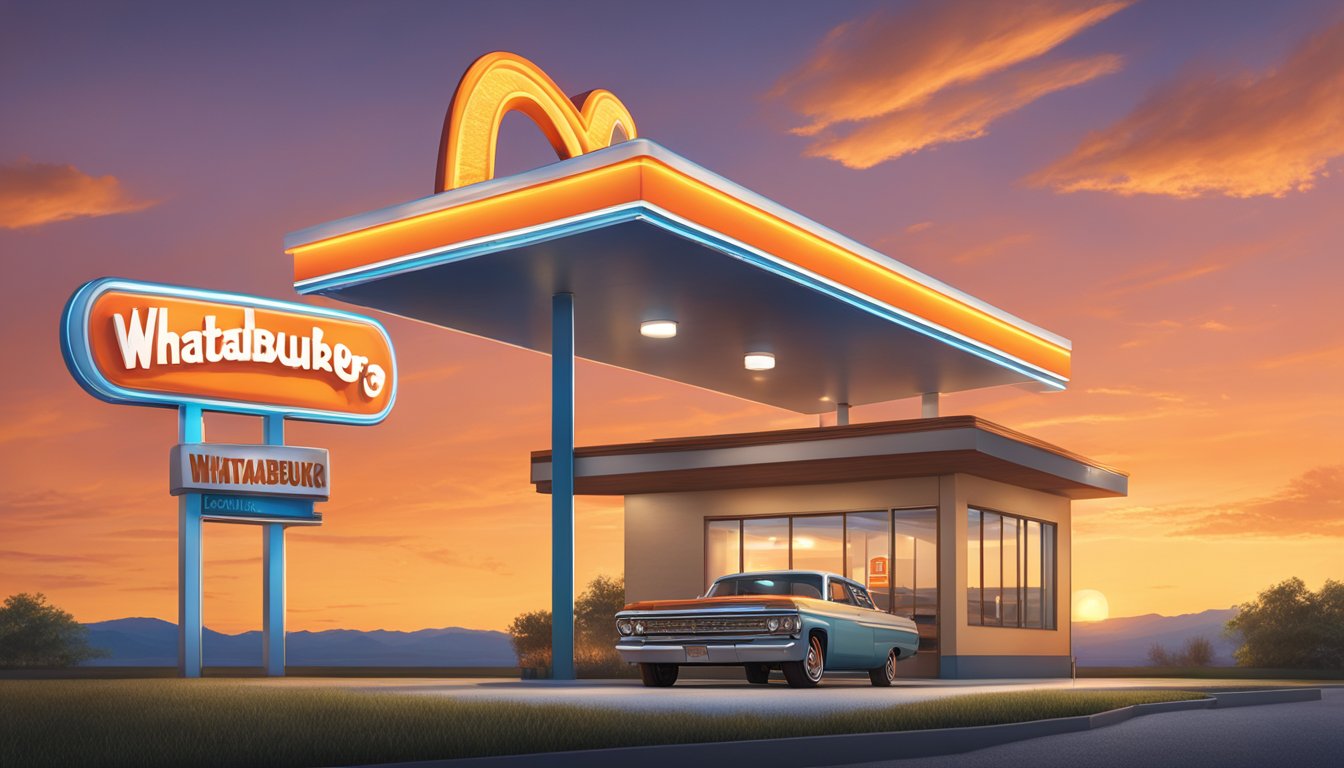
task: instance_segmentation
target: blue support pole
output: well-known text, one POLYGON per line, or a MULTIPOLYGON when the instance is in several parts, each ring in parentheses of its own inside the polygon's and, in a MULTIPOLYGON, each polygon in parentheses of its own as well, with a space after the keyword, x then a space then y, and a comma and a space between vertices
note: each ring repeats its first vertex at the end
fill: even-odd
POLYGON ((552 494, 552 680, 575 680, 574 659, 574 428, 575 415, 574 392, 574 319, 573 294, 557 293, 552 298, 552 494))
MULTIPOLYGON (((181 677, 196 678, 201 676, 202 664, 202 532, 201 495, 197 493, 179 495, 179 522, 178 553, 179 557, 178 632, 178 667, 181 677)), ((199 406, 187 405, 179 408, 179 443, 200 443, 204 441, 203 413, 199 406)))
MULTIPOLYGON (((266 676, 285 676, 285 644, 286 580, 284 535, 286 527, 280 523, 263 523, 263 662, 266 676)), ((264 421, 264 440, 267 445, 284 445, 284 416, 265 416, 264 421)))

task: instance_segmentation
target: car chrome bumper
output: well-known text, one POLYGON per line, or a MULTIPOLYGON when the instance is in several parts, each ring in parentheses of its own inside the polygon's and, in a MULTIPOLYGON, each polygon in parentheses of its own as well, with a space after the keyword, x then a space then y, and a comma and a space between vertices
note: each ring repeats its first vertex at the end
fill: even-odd
POLYGON ((617 643, 616 648, 622 660, 629 663, 653 663, 723 665, 754 663, 775 663, 803 660, 807 644, 798 638, 785 636, 728 641, 718 638, 697 641, 695 638, 633 641, 625 639, 617 643), (687 651, 688 647, 705 648, 705 655, 692 655, 687 651))

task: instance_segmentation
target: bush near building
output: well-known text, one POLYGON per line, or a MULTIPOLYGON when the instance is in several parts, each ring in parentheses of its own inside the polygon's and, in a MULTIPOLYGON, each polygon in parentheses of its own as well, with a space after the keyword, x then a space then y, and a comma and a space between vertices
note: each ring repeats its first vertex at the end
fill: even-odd
POLYGON ((1204 636, 1188 638, 1183 648, 1178 651, 1170 651, 1160 643, 1154 643, 1150 649, 1148 655, 1150 661, 1154 666, 1180 668, 1205 667, 1212 663, 1214 656, 1214 651, 1211 641, 1204 636))
POLYGON ((1239 612, 1227 625, 1228 634, 1240 637, 1242 643, 1235 653, 1236 662, 1241 666, 1265 668, 1333 670, 1344 669, 1344 583, 1328 579, 1317 593, 1309 590, 1300 578, 1291 578, 1260 593, 1256 600, 1239 606, 1239 612))
POLYGON ((53 668, 74 666, 85 660, 101 656, 106 653, 88 646, 85 628, 77 622, 71 614, 47 602, 43 594, 20 593, 8 597, 0 608, 0 668, 53 668))
MULTIPOLYGON (((593 678, 624 677, 635 675, 632 669, 620 660, 615 650, 615 615, 625 604, 624 578, 599 575, 590 582, 575 602, 575 666, 578 677, 593 678)), ((548 676, 551 666, 551 643, 552 615, 550 611, 542 610, 524 613, 515 618, 508 630, 521 667, 537 675, 548 676)))

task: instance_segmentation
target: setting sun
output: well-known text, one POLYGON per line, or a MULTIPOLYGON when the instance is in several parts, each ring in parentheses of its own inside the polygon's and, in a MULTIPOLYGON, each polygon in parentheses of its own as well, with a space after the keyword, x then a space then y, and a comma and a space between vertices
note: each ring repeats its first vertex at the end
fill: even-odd
POLYGON ((1075 592, 1073 599, 1073 621, 1078 622, 1088 622, 1101 621, 1107 619, 1109 615, 1109 607, 1107 599, 1104 594, 1096 590, 1086 589, 1075 592))

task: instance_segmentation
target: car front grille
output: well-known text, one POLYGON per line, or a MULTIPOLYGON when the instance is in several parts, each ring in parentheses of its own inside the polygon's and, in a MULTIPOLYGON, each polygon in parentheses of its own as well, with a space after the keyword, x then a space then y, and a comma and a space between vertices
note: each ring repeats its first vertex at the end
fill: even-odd
POLYGON ((713 634, 761 634, 768 633, 765 616, 733 617, 676 617, 644 619, 645 635, 690 635, 713 634))

